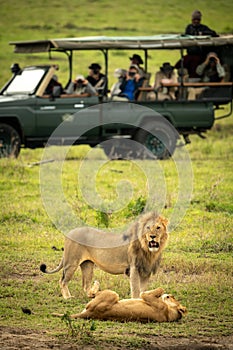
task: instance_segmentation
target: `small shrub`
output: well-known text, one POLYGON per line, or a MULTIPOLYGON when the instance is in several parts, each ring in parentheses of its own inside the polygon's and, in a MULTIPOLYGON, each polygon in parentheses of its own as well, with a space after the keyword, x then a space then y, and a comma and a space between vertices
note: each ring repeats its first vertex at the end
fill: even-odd
POLYGON ((146 203, 146 199, 140 196, 140 197, 135 200, 133 200, 128 204, 127 208, 126 217, 136 216, 142 213, 145 207, 146 203))
POLYGON ((109 226, 109 218, 110 214, 106 212, 102 211, 98 211, 96 212, 96 216, 97 226, 100 227, 104 227, 108 228, 109 226))
POLYGON ((68 335, 72 337, 73 338, 78 338, 84 340, 92 337, 92 336, 91 332, 95 330, 96 330, 96 324, 94 320, 84 321, 83 319, 81 322, 77 322, 77 319, 76 321, 70 317, 69 313, 65 313, 62 317, 61 320, 66 324, 68 332, 68 335))

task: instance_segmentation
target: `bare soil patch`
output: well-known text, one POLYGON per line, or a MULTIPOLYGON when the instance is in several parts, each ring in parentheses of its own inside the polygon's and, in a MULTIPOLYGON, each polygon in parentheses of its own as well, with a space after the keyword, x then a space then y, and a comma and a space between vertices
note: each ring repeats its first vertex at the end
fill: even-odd
MULTIPOLYGON (((64 350, 79 350, 83 349, 88 350, 94 350, 100 347, 100 343, 96 348, 95 344, 79 344, 75 343, 75 339, 60 339, 56 337, 49 336, 46 332, 39 332, 32 330, 7 327, 0 327, 0 346, 1 350, 15 350, 22 349, 26 350, 37 349, 43 350, 47 349, 64 350)), ((146 349, 149 350, 197 350, 201 349, 206 350, 233 350, 233 336, 219 337, 206 337, 178 338, 154 336, 146 339, 146 349)), ((124 350, 132 348, 132 347, 122 344, 123 345, 114 346, 114 344, 104 343, 104 341, 101 345, 101 350, 109 350, 110 347, 113 350, 117 350, 119 349, 124 350)), ((137 349, 145 349, 145 345, 137 347, 137 349)))

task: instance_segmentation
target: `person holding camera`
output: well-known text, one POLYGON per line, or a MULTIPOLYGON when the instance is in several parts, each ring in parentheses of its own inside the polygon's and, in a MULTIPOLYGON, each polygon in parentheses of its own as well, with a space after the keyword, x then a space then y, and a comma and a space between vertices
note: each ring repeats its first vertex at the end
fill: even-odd
POLYGON ((97 63, 93 63, 88 67, 89 69, 89 74, 86 78, 88 82, 92 85, 99 94, 101 93, 104 96, 108 95, 107 94, 107 80, 106 75, 105 75, 100 72, 101 70, 101 66, 97 63))
POLYGON ((196 69, 196 73, 201 77, 203 82, 218 82, 222 81, 225 75, 225 71, 223 66, 221 65, 220 60, 216 53, 214 52, 210 52, 207 56, 205 60, 202 64, 198 65, 196 69))
POLYGON ((97 92, 93 86, 89 83, 87 79, 85 79, 83 75, 77 75, 76 79, 72 82, 69 85, 66 91, 67 94, 74 94, 78 96, 86 97, 95 96, 97 95, 97 92))
MULTIPOLYGON (((220 60, 218 56, 215 52, 210 52, 206 57, 205 61, 199 65, 198 65, 196 69, 196 73, 201 77, 201 81, 204 82, 222 82, 224 79, 226 73, 224 67, 221 65, 220 60)), ((200 88, 191 88, 189 89, 188 100, 192 100, 196 99, 197 95, 201 94, 204 90, 208 88, 209 87, 202 87, 200 88)))
POLYGON ((141 77, 144 77, 146 72, 145 71, 141 66, 142 63, 143 65, 143 61, 140 55, 136 54, 134 54, 129 58, 131 62, 130 66, 131 65, 137 65, 138 69, 139 69, 139 73, 141 77))
POLYGON ((120 101, 132 101, 136 100, 139 92, 138 90, 142 85, 144 78, 140 76, 139 69, 137 65, 132 64, 129 68, 129 69, 126 73, 125 77, 123 79, 121 84, 119 88, 121 92, 116 96, 113 97, 113 100, 120 101))

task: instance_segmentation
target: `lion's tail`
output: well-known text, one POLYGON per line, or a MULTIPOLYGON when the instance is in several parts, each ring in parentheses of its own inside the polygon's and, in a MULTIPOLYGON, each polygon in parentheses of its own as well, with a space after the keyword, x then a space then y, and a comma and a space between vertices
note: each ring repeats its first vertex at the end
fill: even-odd
POLYGON ((44 273, 48 274, 52 274, 57 272, 61 270, 63 266, 63 257, 59 265, 54 270, 48 271, 47 272, 47 268, 46 264, 41 264, 40 266, 40 270, 44 273))

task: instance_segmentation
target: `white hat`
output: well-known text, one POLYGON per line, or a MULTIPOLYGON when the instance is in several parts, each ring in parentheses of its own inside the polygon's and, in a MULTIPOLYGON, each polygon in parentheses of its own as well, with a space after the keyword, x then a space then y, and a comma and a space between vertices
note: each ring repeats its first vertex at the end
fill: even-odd
POLYGON ((114 73, 114 77, 117 78, 121 77, 122 76, 126 75, 127 70, 126 72, 126 70, 121 68, 116 68, 118 69, 115 69, 114 73))
POLYGON ((78 75, 77 75, 75 80, 78 81, 79 80, 83 80, 81 81, 85 80, 84 76, 80 74, 78 75))

